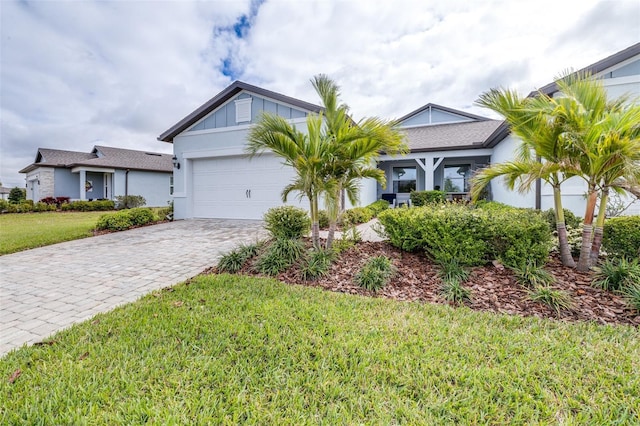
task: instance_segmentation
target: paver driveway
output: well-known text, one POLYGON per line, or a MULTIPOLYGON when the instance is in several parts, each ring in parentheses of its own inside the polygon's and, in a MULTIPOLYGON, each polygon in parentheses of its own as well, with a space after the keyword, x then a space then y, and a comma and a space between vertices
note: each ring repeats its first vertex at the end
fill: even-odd
POLYGON ((260 221, 208 220, 203 219, 172 222, 43 247, 0 257, 0 356, 25 343, 34 343, 59 330, 125 303, 130 302, 151 291, 172 285, 196 275, 208 267, 215 265, 219 256, 243 242, 252 242, 266 235, 260 221))

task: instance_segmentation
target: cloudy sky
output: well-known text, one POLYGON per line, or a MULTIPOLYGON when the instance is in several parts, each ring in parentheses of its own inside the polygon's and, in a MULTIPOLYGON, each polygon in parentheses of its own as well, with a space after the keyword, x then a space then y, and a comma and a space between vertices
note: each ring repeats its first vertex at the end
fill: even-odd
POLYGON ((157 136, 236 79, 317 104, 309 79, 317 73, 327 73, 341 85, 343 97, 357 119, 367 116, 397 118, 429 102, 490 116, 472 104, 479 94, 495 86, 511 87, 526 93, 549 82, 562 71, 584 67, 640 41, 640 0, 477 0, 473 1, 415 0, 375 1, 371 0, 143 1, 0 1, 0 180, 4 186, 24 185, 24 177, 16 172, 33 161, 38 147, 88 151, 96 144, 171 153, 172 145, 156 141, 157 136))

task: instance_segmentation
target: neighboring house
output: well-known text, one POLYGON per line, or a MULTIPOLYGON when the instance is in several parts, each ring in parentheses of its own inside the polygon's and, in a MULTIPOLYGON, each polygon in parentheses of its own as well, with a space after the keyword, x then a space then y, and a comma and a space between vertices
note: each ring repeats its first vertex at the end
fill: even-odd
MULTIPOLYGON (((176 218, 210 217, 248 219, 259 219, 268 208, 282 204, 280 193, 294 175, 292 168, 282 165, 279 157, 264 155, 250 160, 244 153, 247 133, 262 111, 278 113, 304 132, 306 115, 320 112, 322 107, 237 81, 160 135, 157 139, 174 144, 174 154, 182 167, 174 171, 175 182, 174 207, 176 218)), ((361 183, 360 205, 366 205, 390 193, 396 194, 397 202, 406 202, 411 190, 443 189, 454 199, 468 197, 470 176, 480 167, 513 159, 519 140, 511 135, 504 122, 433 104, 427 104, 399 119, 399 127, 405 132, 410 153, 402 157, 381 156, 379 166, 386 174, 387 186, 384 190, 371 179, 361 183)), ((596 78, 602 78, 612 97, 627 93, 640 96, 640 43, 585 68, 596 78)), ((491 184, 487 195, 493 200, 517 206, 547 209, 553 206, 552 191, 543 184, 531 193, 522 195, 509 190, 497 180, 491 184)), ((575 179, 563 185, 566 207, 580 215, 584 214, 586 185, 580 180, 575 179)), ((540 89, 545 93, 552 94, 558 90, 553 83, 540 89)), ((307 207, 305 203, 291 197, 288 203, 307 207)), ((629 212, 640 212, 639 206, 629 212)))
POLYGON ((12 189, 1 186, 0 187, 0 199, 3 200, 7 200, 9 195, 12 189))
POLYGON ((43 148, 39 148, 34 163, 19 171, 26 174, 27 199, 37 201, 49 197, 68 197, 73 200, 89 200, 106 199, 113 200, 116 196, 139 195, 144 197, 148 206, 166 206, 171 200, 173 166, 172 155, 101 146, 95 146, 90 153, 43 148))

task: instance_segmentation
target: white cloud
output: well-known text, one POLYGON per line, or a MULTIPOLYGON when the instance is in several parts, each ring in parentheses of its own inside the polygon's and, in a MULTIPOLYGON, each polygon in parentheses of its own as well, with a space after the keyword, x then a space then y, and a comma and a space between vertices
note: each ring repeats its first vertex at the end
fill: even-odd
POLYGON ((221 71, 223 60, 241 80, 311 102, 319 102, 308 80, 322 71, 336 79, 356 118, 371 115, 396 118, 430 101, 487 115, 472 103, 482 91, 501 84, 526 92, 543 85, 567 67, 581 68, 639 41, 640 5, 636 0, 582 1, 578 10, 572 2, 544 1, 477 1, 473 2, 329 0, 247 2, 211 2, 1 2, 0 180, 11 185, 24 183, 16 171, 32 162, 38 146, 88 151, 95 141, 107 145, 170 152, 171 145, 155 141, 158 135, 230 83, 232 78, 221 71), (244 38, 236 37, 234 25, 245 15, 244 38))

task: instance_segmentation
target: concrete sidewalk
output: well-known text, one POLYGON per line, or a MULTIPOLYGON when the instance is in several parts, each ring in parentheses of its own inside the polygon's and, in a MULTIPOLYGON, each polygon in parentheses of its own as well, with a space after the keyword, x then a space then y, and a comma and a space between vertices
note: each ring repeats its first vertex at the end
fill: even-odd
POLYGON ((216 263, 220 255, 231 250, 241 243, 254 241, 267 235, 260 221, 204 220, 179 221, 73 241, 30 250, 0 257, 0 356, 26 343, 30 344, 40 341, 55 332, 122 304, 130 302, 151 291, 169 286, 194 276, 216 263))

